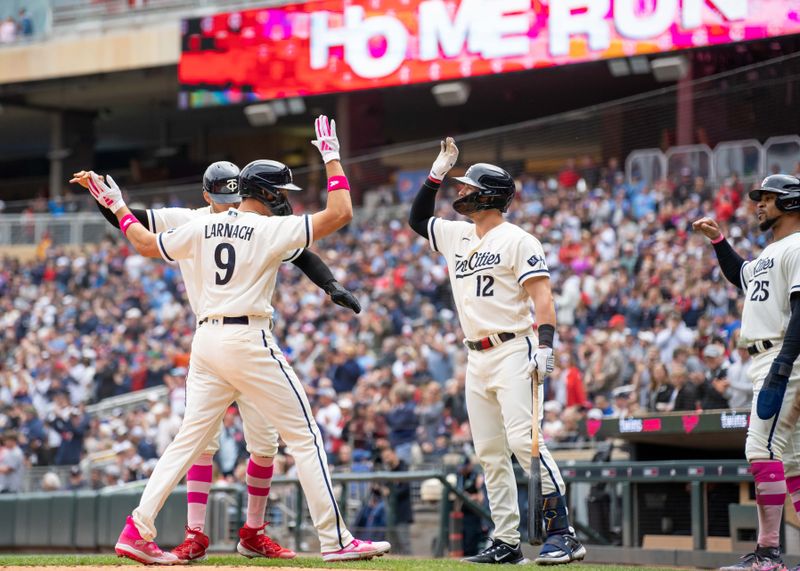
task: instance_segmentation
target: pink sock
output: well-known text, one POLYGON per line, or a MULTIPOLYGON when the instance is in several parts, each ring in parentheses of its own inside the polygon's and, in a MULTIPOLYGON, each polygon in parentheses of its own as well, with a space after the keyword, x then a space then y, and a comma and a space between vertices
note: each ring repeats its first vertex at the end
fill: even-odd
POLYGON ((781 461, 774 461, 760 460, 751 462, 751 469, 754 476, 756 488, 756 498, 759 526, 758 544, 762 546, 775 547, 779 546, 780 523, 787 490, 787 484, 785 478, 783 465, 781 461))
POLYGON ((203 454, 198 458, 196 462, 189 470, 187 474, 187 522, 189 528, 204 532, 208 497, 212 482, 212 454, 203 454))
POLYGON ((251 454, 247 467, 246 480, 248 492, 248 500, 246 526, 250 528, 258 528, 264 526, 265 513, 273 472, 273 457, 259 457, 251 454))
POLYGON ((800 515, 800 474, 795 476, 791 476, 786 478, 787 488, 789 493, 795 510, 798 515, 800 515))

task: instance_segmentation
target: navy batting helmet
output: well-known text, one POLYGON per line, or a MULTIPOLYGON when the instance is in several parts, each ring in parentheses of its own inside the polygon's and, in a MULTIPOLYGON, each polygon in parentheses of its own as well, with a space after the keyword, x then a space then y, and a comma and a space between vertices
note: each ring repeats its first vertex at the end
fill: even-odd
POLYGON ((203 190, 208 192, 213 202, 227 204, 237 203, 242 200, 238 193, 238 178, 240 171, 238 167, 233 163, 225 161, 219 161, 213 163, 207 167, 203 177, 203 190))
POLYGON ((280 162, 272 160, 257 160, 250 163, 243 168, 239 176, 239 195, 243 198, 254 198, 259 200, 269 208, 273 215, 280 216, 290 215, 293 211, 291 204, 281 190, 294 191, 301 191, 301 188, 293 184, 292 172, 288 166, 280 162))
POLYGON ((781 211, 786 212, 791 212, 800 211, 800 179, 794 176, 783 174, 775 174, 767 177, 763 180, 760 187, 749 192, 749 199, 756 201, 760 201, 762 196, 765 192, 773 193, 777 195, 775 202, 776 207, 781 211))
POLYGON ((458 214, 467 215, 480 210, 498 209, 502 212, 506 212, 515 194, 515 182, 508 172, 497 166, 485 163, 478 163, 469 167, 463 177, 454 177, 454 179, 464 184, 476 187, 476 191, 457 199, 452 205, 458 214))

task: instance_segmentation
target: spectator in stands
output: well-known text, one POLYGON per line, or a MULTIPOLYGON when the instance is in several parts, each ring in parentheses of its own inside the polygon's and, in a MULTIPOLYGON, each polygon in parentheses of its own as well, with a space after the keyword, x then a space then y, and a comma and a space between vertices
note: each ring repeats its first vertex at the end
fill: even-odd
POLYGON ((733 361, 728 368, 727 375, 728 387, 725 395, 728 400, 728 404, 730 408, 740 409, 745 408, 749 409, 751 405, 753 396, 753 384, 748 375, 748 373, 751 363, 751 357, 745 347, 736 347, 733 356, 733 361))
POLYGON ((543 405, 544 414, 541 429, 544 440, 548 442, 561 439, 564 435, 564 426, 560 418, 563 407, 557 400, 548 400, 543 405))
POLYGON ((84 411, 78 408, 72 408, 69 412, 67 419, 57 418, 54 420, 53 427, 61 435, 61 443, 56 454, 54 461, 56 465, 68 465, 79 464, 83 449, 84 439, 89 427, 88 419, 84 411))
POLYGON ((75 465, 70 468, 69 478, 66 486, 66 490, 71 491, 75 491, 82 490, 87 488, 87 484, 84 479, 83 472, 80 466, 75 465))
POLYGON ((16 39, 17 25, 11 16, 8 16, 5 20, 0 23, 0 43, 13 43, 16 39))
POLYGON ((18 436, 16 432, 12 431, 7 431, 2 437, 2 441, 3 447, 0 451, 0 493, 15 493, 21 491, 22 487, 23 477, 25 469, 23 452, 18 445, 18 436))
MULTIPOLYGON (((388 500, 393 518, 393 525, 390 531, 392 538, 391 542, 395 553, 402 555, 408 555, 412 553, 411 549, 410 526, 414 522, 410 482, 395 482, 388 484, 388 500)), ((382 453, 383 468, 388 471, 401 473, 409 471, 409 465, 399 457, 398 453, 391 448, 386 448, 382 453)))
POLYGON ((351 393, 360 377, 364 372, 356 359, 356 347, 351 344, 345 346, 342 350, 334 352, 333 361, 333 365, 328 375, 333 380, 333 389, 338 393, 351 393))
MULTIPOLYGON (((464 556, 474 555, 481 551, 488 532, 488 523, 481 514, 465 503, 463 507, 463 552, 464 556)), ((488 502, 485 492, 482 472, 477 470, 469 455, 465 455, 464 459, 458 470, 458 485, 472 501, 481 506, 488 507, 488 502)))
POLYGON ((386 513, 386 506, 384 501, 382 488, 378 485, 373 485, 366 501, 362 506, 357 515, 354 524, 354 531, 357 531, 360 537, 370 541, 382 541, 386 539, 387 518, 386 513))
POLYGON ((661 353, 661 361, 667 363, 672 359, 674 350, 681 346, 690 346, 694 343, 695 334, 682 320, 680 313, 673 311, 668 315, 664 328, 656 334, 655 340, 655 344, 659 349, 661 353))
POLYGON ((18 15, 18 31, 19 35, 26 39, 33 35, 34 31, 33 26, 33 22, 30 16, 25 8, 20 8, 18 15))
POLYGON ((54 492, 62 490, 62 484, 61 480, 57 474, 53 472, 46 472, 42 477, 40 488, 42 492, 54 492))
POLYGON ((689 379, 689 374, 685 366, 679 363, 673 363, 670 372, 670 380, 674 388, 672 405, 669 410, 680 411, 693 411, 697 409, 696 389, 694 384, 689 379))
POLYGON ((417 446, 416 441, 419 422, 413 397, 413 390, 407 385, 401 384, 392 388, 392 401, 393 405, 385 414, 386 421, 389 428, 389 440, 397 455, 407 465, 413 465, 414 450, 417 446))
POLYGON ((437 436, 443 428, 442 422, 443 418, 444 406, 441 393, 441 386, 435 381, 431 381, 422 388, 422 396, 419 404, 417 405, 416 410, 419 421, 418 432, 419 442, 426 443, 433 443, 437 436))
POLYGON ((715 343, 705 347, 703 351, 703 355, 707 369, 705 376, 702 393, 701 406, 702 410, 725 409, 729 408, 728 396, 729 382, 727 377, 729 362, 721 345, 715 343))
POLYGON ((325 448, 329 462, 333 462, 335 457, 342 443, 342 434, 345 422, 341 408, 336 401, 337 395, 335 389, 328 387, 324 387, 317 390, 318 408, 315 417, 317 423, 322 432, 325 443, 325 448))
POLYGON ((660 362, 653 362, 650 367, 650 379, 648 405, 648 410, 655 412, 665 412, 672 409, 675 389, 670 380, 666 365, 660 362))
POLYGON ((237 466, 240 457, 242 453, 243 439, 243 434, 240 419, 236 408, 232 406, 228 408, 223 417, 222 427, 220 436, 219 449, 215 457, 217 463, 223 476, 226 478, 232 477, 237 466))

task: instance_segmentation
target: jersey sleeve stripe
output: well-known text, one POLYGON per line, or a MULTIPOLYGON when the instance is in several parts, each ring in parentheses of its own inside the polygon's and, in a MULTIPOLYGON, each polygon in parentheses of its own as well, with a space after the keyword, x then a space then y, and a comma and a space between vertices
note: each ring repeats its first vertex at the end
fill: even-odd
POLYGON ((432 249, 436 252, 440 252, 439 251, 437 244, 434 230, 434 226, 436 221, 436 217, 430 217, 428 224, 428 233, 432 249))
POLYGON ((305 248, 308 248, 310 246, 312 239, 312 232, 310 223, 310 219, 309 215, 305 215, 304 218, 306 234, 306 241, 305 248))
POLYGON ((171 263, 175 263, 175 260, 169 256, 164 247, 162 239, 162 233, 157 234, 157 243, 158 249, 162 256, 165 260, 171 263))
POLYGON ((744 275, 744 270, 746 266, 747 266, 749 262, 745 261, 742 265, 740 269, 740 282, 742 290, 746 290, 747 286, 747 283, 745 282, 744 275))
POLYGON ((151 232, 156 233, 157 231, 155 218, 154 213, 152 209, 148 209, 147 214, 149 221, 150 228, 149 229, 151 232))
POLYGON ((525 273, 521 275, 518 279, 518 283, 522 283, 527 277, 535 275, 545 275, 549 276, 549 270, 545 269, 541 269, 539 270, 533 270, 525 273))
POLYGON ((795 285, 791 286, 790 291, 794 292, 796 291, 800 291, 800 284, 795 285))
POLYGON ((294 250, 290 253, 290 255, 283 259, 282 262, 291 262, 298 258, 300 254, 305 250, 301 248, 294 250))

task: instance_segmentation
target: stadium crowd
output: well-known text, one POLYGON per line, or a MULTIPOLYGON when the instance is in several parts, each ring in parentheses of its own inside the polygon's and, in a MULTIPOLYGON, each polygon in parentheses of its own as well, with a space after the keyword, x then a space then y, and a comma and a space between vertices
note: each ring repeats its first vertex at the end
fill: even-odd
MULTIPOLYGON (((690 222, 708 213, 717 218, 734 246, 747 259, 765 244, 753 222, 753 206, 735 176, 714 188, 688 171, 648 187, 639 182, 626 183, 614 160, 602 166, 570 160, 556 176, 539 178, 525 174, 518 177, 519 191, 508 217, 543 241, 556 299, 558 330, 556 370, 546 382, 544 437, 554 443, 583 441, 578 424, 587 416, 634 415, 648 411, 699 410, 749 406, 752 388, 746 377, 748 353, 736 347, 740 310, 739 294, 721 275, 708 242, 690 231, 690 222)), ((79 469, 53 487, 99 487, 146 477, 178 428, 184 404, 186 369, 195 320, 187 304, 177 267, 134 255, 122 237, 109 232, 109 238, 71 253, 57 247, 43 248, 36 260, 4 259, 0 271, 0 430, 4 434, 0 456, 0 490, 14 491, 22 466, 75 465, 85 460, 95 467, 85 478, 79 469), (135 408, 99 418, 86 414, 85 406, 109 397, 163 385, 169 387, 168 400, 153 399, 135 408)), ((399 217, 384 222, 364 215, 344 231, 314 246, 341 282, 359 297, 364 310, 358 315, 335 305, 291 264, 283 265, 275 295, 275 335, 305 385, 324 436, 330 463, 338 470, 381 462, 388 447, 405 466, 439 461, 451 451, 469 451, 470 437, 464 394, 466 356, 443 261, 399 217)), ((240 480, 245 454, 240 418, 234 406, 226 414, 217 465, 223 477, 240 480)), ((452 218, 453 189, 444 189, 438 203, 438 215, 452 218)), ((292 471, 292 457, 280 455, 276 473, 292 471)))

